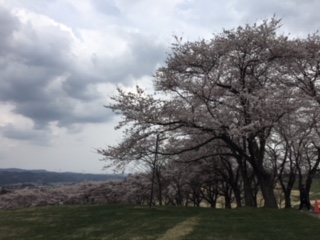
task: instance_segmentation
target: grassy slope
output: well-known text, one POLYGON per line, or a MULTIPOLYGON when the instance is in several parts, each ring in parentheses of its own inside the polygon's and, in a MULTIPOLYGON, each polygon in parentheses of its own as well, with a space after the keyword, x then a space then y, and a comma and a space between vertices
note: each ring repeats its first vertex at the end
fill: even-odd
POLYGON ((261 240, 268 239, 272 240, 319 239, 318 227, 320 223, 318 219, 296 210, 275 210, 246 208, 230 210, 195 208, 161 207, 150 209, 146 207, 118 206, 107 205, 109 206, 62 206, 26 209, 11 211, 0 211, 0 239, 29 240, 44 239, 48 240, 53 239, 83 239, 87 240, 96 239, 128 240, 155 239, 199 239, 204 240, 208 239, 231 240, 261 240))

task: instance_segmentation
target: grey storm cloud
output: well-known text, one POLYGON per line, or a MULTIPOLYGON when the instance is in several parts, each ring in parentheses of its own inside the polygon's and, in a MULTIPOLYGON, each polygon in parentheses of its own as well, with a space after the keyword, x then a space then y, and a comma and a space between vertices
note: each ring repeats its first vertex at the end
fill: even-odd
POLYGON ((277 19, 281 17, 283 26, 280 30, 280 33, 284 32, 292 34, 293 37, 299 36, 299 37, 308 35, 307 34, 316 32, 319 28, 320 14, 318 14, 320 7, 320 0, 307 0, 303 1, 299 0, 287 0, 283 1, 275 0, 260 0, 262 1, 252 0, 214 1, 209 0, 202 0, 200 5, 198 1, 186 1, 179 5, 176 9, 179 18, 186 22, 190 23, 190 27, 194 24, 216 34, 220 33, 224 29, 231 29, 246 24, 252 24, 260 20, 269 19, 275 15, 277 19), (210 8, 210 14, 208 11, 210 8))
MULTIPOLYGON (((153 74, 157 64, 164 59, 165 47, 157 43, 150 37, 139 34, 128 34, 128 48, 124 54, 113 58, 100 57, 98 52, 92 59, 92 66, 84 69, 72 51, 72 45, 74 40, 68 31, 64 31, 55 25, 38 28, 29 23, 21 22, 18 17, 14 15, 6 9, 0 9, 0 101, 4 103, 11 103, 14 107, 12 111, 16 114, 24 116, 33 121, 36 140, 41 134, 40 128, 48 132, 48 125, 52 122, 56 122, 58 126, 68 128, 75 124, 100 123, 109 121, 114 117, 102 107, 108 96, 98 92, 95 87, 97 83, 109 82, 113 84, 122 83, 126 85, 132 83, 132 79, 153 74)), ((10 125, 1 128, 0 132, 5 137, 25 140, 32 136, 32 130, 25 132, 10 125)))
POLYGON ((10 139, 17 139, 25 141, 29 141, 36 144, 41 145, 49 145, 51 140, 50 135, 50 131, 46 129, 47 130, 41 129, 19 129, 12 125, 13 124, 9 124, 3 127, 0 127, 0 130, 3 136, 10 139))
POLYGON ((12 33, 19 28, 19 20, 14 17, 7 11, 3 8, 0 7, 0 40, 1 38, 0 45, 0 52, 1 54, 5 54, 6 53, 6 49, 11 39, 12 33))
POLYGON ((273 14, 278 18, 282 18, 283 27, 287 33, 289 32, 295 36, 301 34, 305 36, 310 33, 313 33, 319 30, 319 26, 320 16, 318 12, 320 8, 320 1, 308 0, 305 1, 295 0, 282 1, 276 0, 265 1, 247 0, 245 5, 242 1, 238 0, 233 2, 233 7, 236 12, 241 13, 242 19, 249 19, 252 23, 258 20, 272 17, 273 14))
POLYGON ((125 36, 128 41, 128 45, 126 51, 120 55, 113 58, 102 58, 97 55, 92 56, 92 62, 102 75, 101 78, 102 80, 114 83, 122 83, 126 85, 132 83, 131 80, 133 78, 137 79, 146 76, 152 76, 159 64, 163 63, 165 61, 166 53, 168 46, 156 41, 156 37, 143 35, 143 34, 132 33, 125 36))

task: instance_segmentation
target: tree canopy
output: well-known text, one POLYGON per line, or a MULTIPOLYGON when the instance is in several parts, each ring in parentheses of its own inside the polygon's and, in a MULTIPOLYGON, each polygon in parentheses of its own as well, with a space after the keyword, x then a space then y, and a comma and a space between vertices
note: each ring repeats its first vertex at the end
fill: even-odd
POLYGON ((265 207, 274 208, 279 207, 273 190, 279 178, 280 169, 288 171, 290 163, 294 165, 293 171, 298 171, 305 163, 312 152, 314 156, 309 158, 309 169, 317 169, 320 156, 319 134, 320 74, 320 37, 316 34, 294 39, 284 34, 278 34, 281 24, 281 20, 273 18, 257 24, 241 26, 235 29, 225 30, 220 34, 215 34, 212 39, 192 42, 184 42, 178 37, 172 47, 172 51, 168 56, 165 64, 156 71, 153 80, 156 92, 150 95, 140 87, 136 86, 136 92, 128 92, 118 89, 118 93, 107 107, 123 117, 117 128, 125 127, 126 137, 117 145, 97 151, 117 166, 124 166, 131 161, 143 160, 147 156, 158 153, 166 162, 175 161, 185 162, 208 161, 228 161, 239 168, 243 181, 245 204, 249 206, 254 205, 251 175, 255 176, 264 199, 265 207), (289 152, 299 147, 302 160, 287 157, 289 152), (161 147, 155 151, 155 139, 158 134, 162 137, 161 147), (304 142, 303 146, 298 146, 302 137, 304 142))

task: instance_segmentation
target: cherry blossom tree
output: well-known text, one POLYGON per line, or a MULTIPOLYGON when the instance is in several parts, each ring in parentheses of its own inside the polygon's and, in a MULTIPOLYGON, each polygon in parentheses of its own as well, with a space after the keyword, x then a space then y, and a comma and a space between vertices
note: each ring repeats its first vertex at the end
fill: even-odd
POLYGON ((107 159, 109 160, 109 165, 105 167, 114 167, 116 171, 123 171, 127 166, 131 164, 143 166, 145 167, 146 171, 150 173, 150 179, 151 183, 150 190, 150 206, 153 201, 155 185, 157 185, 157 196, 159 204, 162 205, 162 192, 163 188, 162 183, 162 170, 165 164, 165 160, 163 156, 156 154, 162 146, 159 146, 164 139, 158 134, 154 135, 146 132, 143 134, 128 134, 129 137, 127 137, 117 146, 111 146, 107 149, 97 149, 98 153, 103 155, 107 159))
MULTIPOLYGON (((246 204, 250 206, 254 205, 252 179, 256 179, 264 199, 264 206, 270 208, 278 208, 274 190, 276 178, 275 170, 266 154, 267 149, 275 128, 283 118, 302 109, 301 98, 304 94, 315 103, 320 103, 318 78, 319 72, 320 41, 316 34, 305 39, 290 40, 287 36, 277 34, 281 21, 273 18, 258 24, 241 26, 235 29, 225 30, 211 39, 192 42, 184 42, 177 37, 164 66, 159 68, 154 76, 155 94, 149 94, 137 85, 136 92, 128 92, 118 89, 118 93, 107 107, 123 117, 117 128, 126 127, 126 139, 117 146, 97 151, 120 166, 126 165, 130 159, 137 159, 135 150, 129 154, 130 150, 139 148, 158 134, 166 135, 164 147, 156 151, 154 145, 146 144, 147 154, 156 153, 167 157, 176 155, 189 162, 207 159, 218 154, 212 145, 223 141, 225 152, 218 153, 222 156, 231 155, 235 159, 242 173, 246 204), (253 178, 249 179, 249 170, 252 170, 253 178)), ((313 104, 311 100, 307 104, 313 104)))
MULTIPOLYGON (((304 108, 312 109, 310 110, 316 114, 309 114, 308 118, 313 122, 314 128, 309 130, 311 131, 313 136, 319 136, 319 132, 318 119, 314 120, 313 116, 318 116, 320 101, 320 37, 317 32, 308 36, 306 39, 296 39, 292 41, 290 51, 291 57, 289 62, 285 67, 287 73, 287 77, 283 79, 287 85, 294 89, 296 93, 303 101, 308 103, 308 106, 304 105, 304 108)), ((315 140, 312 140, 312 146, 309 144, 304 145, 306 150, 305 153, 305 160, 307 161, 308 175, 306 182, 307 191, 310 190, 312 179, 316 172, 319 164, 320 156, 320 150, 319 146, 315 140)), ((302 184, 301 168, 299 166, 299 184, 302 184)))

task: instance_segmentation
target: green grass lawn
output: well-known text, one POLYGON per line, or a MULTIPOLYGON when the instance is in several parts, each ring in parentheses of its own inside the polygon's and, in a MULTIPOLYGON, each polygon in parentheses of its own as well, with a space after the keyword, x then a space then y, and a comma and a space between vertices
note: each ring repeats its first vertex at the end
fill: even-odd
POLYGON ((247 208, 229 210, 179 207, 158 207, 154 208, 112 205, 105 206, 63 206, 36 208, 8 211, 0 211, 0 239, 7 240, 12 239, 16 240, 57 239, 79 239, 89 240, 93 239, 128 240, 157 239, 168 240, 173 239, 204 240, 208 239, 229 240, 289 240, 320 239, 319 232, 320 219, 295 210, 278 210, 247 208))

